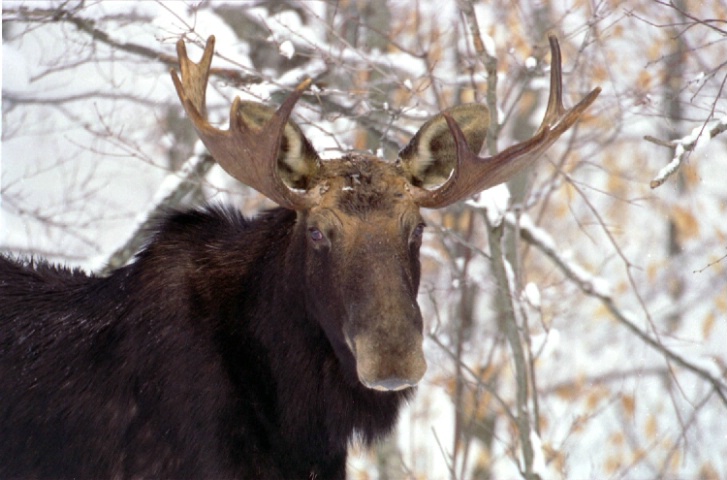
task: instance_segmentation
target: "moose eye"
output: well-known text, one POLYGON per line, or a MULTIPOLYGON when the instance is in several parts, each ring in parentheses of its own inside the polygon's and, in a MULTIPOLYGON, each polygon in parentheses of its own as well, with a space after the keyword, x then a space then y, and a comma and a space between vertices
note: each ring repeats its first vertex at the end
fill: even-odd
POLYGON ((417 241, 421 239, 423 234, 424 229, 426 225, 423 223, 419 223, 412 232, 411 236, 412 240, 417 241))
POLYGON ((312 241, 317 243, 323 241, 325 237, 323 233, 317 228, 313 227, 312 226, 309 230, 309 234, 312 241))

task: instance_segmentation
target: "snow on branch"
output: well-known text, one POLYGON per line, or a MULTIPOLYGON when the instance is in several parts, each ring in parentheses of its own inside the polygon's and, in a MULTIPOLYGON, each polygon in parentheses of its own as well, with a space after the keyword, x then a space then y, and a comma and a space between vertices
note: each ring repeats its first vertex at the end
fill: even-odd
POLYGON ((689 153, 707 144, 714 137, 727 130, 727 115, 720 120, 715 122, 709 127, 705 124, 696 128, 688 135, 679 139, 668 141, 664 141, 651 136, 643 137, 648 141, 672 149, 674 153, 673 159, 664 167, 660 170, 656 176, 649 184, 652 189, 659 187, 678 170, 687 157, 689 153))

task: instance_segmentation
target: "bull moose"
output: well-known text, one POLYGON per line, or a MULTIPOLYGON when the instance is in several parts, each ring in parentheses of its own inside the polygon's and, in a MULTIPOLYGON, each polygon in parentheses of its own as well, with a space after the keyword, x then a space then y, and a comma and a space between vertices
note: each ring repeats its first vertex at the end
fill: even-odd
POLYGON ((542 125, 532 138, 492 156, 480 157, 490 116, 485 105, 471 104, 450 108, 426 122, 393 163, 360 152, 322 162, 298 126, 288 118, 311 81, 302 82, 277 110, 237 98, 232 105, 228 130, 215 129, 205 118, 205 93, 215 41, 210 36, 200 63, 189 61, 183 40, 177 43, 181 80, 173 69, 172 78, 182 104, 211 155, 230 174, 280 206, 248 220, 232 208, 212 207, 170 214, 160 221, 150 240, 131 263, 102 278, 37 261, 0 257, 0 478, 345 478, 347 447, 354 437, 369 444, 391 432, 402 403, 412 396, 425 371, 422 316, 417 301, 420 272, 419 252, 424 224, 419 208, 441 208, 502 182, 531 162, 572 126, 601 91, 597 87, 572 108, 563 108, 560 52, 556 37, 550 37, 552 63, 549 101, 542 125))

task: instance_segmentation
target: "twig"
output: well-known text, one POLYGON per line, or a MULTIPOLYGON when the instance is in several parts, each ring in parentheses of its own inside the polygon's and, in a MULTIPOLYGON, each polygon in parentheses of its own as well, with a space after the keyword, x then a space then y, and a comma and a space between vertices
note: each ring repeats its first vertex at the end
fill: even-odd
POLYGON ((726 254, 711 262, 702 268, 697 270, 693 270, 692 273, 701 273, 705 271, 707 269, 726 259, 727 259, 727 254, 726 254))

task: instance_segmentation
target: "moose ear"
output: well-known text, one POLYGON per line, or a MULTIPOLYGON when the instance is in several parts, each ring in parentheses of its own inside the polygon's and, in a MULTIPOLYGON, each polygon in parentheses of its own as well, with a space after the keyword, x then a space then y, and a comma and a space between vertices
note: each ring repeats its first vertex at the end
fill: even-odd
MULTIPOLYGON (((310 182, 318 171, 320 164, 319 157, 298 125, 289 119, 284 129, 277 160, 277 167, 281 180, 290 188, 307 190, 311 186, 310 182)), ((275 109, 256 102, 239 101, 238 114, 248 126, 258 130, 263 128, 275 113, 275 109)))
POLYGON ((415 186, 429 188, 442 184, 448 179, 456 164, 456 150, 454 138, 444 116, 446 114, 456 121, 463 133, 469 147, 474 152, 479 152, 484 144, 489 123, 489 112, 487 107, 481 104, 466 104, 449 108, 426 122, 420 129, 405 148, 400 151, 397 163, 410 183, 415 186))

